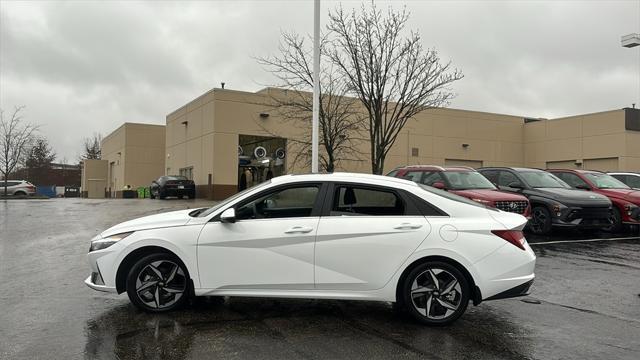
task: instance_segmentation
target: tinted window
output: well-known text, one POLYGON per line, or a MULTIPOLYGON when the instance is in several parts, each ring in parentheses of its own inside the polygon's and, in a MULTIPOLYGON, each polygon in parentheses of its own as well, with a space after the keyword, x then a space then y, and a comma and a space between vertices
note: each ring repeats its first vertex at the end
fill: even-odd
POLYGON ((564 181, 572 187, 574 188, 578 188, 580 186, 584 187, 588 187, 590 188, 587 183, 578 176, 572 173, 554 173, 557 177, 564 181))
POLYGON ((394 170, 393 170, 387 174, 387 176, 394 177, 395 177, 398 172, 398 170, 396 169, 394 170))
POLYGON ((640 188, 640 176, 632 176, 630 175, 625 177, 627 178, 626 184, 631 187, 636 188, 640 188))
POLYGON ((444 180, 441 175, 440 172, 425 172, 424 178, 422 180, 421 184, 432 186, 434 183, 439 182, 443 182, 444 184, 444 180))
POLYGON ((391 191, 354 186, 343 186, 339 186, 335 189, 332 207, 330 216, 353 215, 370 215, 383 216, 404 215, 405 206, 401 198, 395 192, 391 191))
POLYGON ((520 180, 512 173, 508 171, 500 171, 499 173, 498 180, 498 184, 501 186, 505 186, 509 187, 510 184, 515 183, 521 184, 520 180))
POLYGON ((243 196, 250 192, 254 191, 271 183, 272 181, 268 180, 264 182, 242 191, 224 200, 210 208, 198 214, 198 217, 205 217, 209 215, 219 209, 224 207, 230 203, 243 196))
POLYGON ((409 171, 402 177, 405 179, 419 183, 420 183, 423 175, 423 172, 421 171, 409 171))
POLYGON ((491 182, 494 184, 498 184, 498 171, 494 170, 486 170, 484 171, 480 171, 480 173, 484 176, 491 182))
POLYGON ((281 218, 300 217, 307 217, 311 215, 319 190, 319 186, 315 185, 311 186, 303 186, 283 189, 268 193, 255 199, 240 205, 236 208, 236 216, 237 220, 250 219, 281 218))

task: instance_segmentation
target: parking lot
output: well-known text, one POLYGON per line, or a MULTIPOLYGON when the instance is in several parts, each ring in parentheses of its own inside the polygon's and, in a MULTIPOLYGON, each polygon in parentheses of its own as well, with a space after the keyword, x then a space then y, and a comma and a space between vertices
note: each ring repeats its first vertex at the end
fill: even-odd
POLYGON ((527 237, 538 256, 535 284, 529 297, 489 302, 473 307, 454 325, 442 328, 425 327, 394 311, 390 304, 371 302, 267 299, 251 298, 201 299, 186 309, 163 315, 152 315, 136 310, 126 296, 96 292, 86 287, 83 282, 89 271, 85 260, 90 238, 113 224, 147 214, 209 205, 201 200, 115 200, 54 199, 48 200, 17 200, 0 203, 0 359, 140 358, 175 359, 215 358, 313 358, 556 359, 583 359, 588 358, 637 359, 640 348, 640 237, 636 234, 565 233, 546 238, 527 237))

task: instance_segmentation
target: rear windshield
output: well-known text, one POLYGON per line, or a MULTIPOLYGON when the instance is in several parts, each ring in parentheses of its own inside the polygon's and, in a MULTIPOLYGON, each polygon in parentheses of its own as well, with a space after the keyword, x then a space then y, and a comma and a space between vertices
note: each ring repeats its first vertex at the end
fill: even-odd
POLYGON ((166 180, 179 180, 183 181, 184 180, 189 180, 184 176, 166 176, 166 180))

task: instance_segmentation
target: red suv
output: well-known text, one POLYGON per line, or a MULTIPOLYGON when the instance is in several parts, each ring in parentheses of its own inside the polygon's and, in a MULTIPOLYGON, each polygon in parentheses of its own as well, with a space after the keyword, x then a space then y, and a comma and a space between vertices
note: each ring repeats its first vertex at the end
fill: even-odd
POLYGON ((607 196, 613 204, 612 222, 611 231, 619 231, 623 224, 640 224, 640 191, 634 189, 608 174, 597 171, 584 170, 562 169, 551 169, 546 171, 553 174, 574 188, 591 191, 607 196))
POLYGON ((445 167, 430 165, 413 165, 395 169, 386 175, 406 179, 426 185, 445 190, 458 195, 500 210, 517 213, 530 218, 530 207, 528 199, 522 195, 499 191, 492 183, 481 174, 472 168, 463 166, 449 167, 445 167))

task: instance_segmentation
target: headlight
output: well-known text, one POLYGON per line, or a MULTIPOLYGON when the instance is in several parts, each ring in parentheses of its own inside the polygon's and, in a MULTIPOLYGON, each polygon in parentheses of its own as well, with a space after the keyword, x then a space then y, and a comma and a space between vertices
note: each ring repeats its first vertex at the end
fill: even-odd
POLYGON ((632 212, 639 206, 637 206, 633 204, 628 203, 624 205, 624 208, 627 213, 628 216, 630 216, 634 213, 632 212))
POLYGON ((487 205, 492 203, 491 201, 483 199, 473 198, 471 200, 479 203, 487 205))
POLYGON ((121 233, 97 240, 91 242, 90 251, 91 252, 104 249, 109 247, 119 241, 125 238, 134 232, 127 232, 125 233, 121 233))

